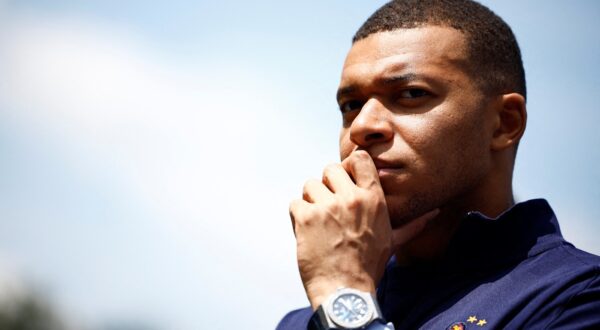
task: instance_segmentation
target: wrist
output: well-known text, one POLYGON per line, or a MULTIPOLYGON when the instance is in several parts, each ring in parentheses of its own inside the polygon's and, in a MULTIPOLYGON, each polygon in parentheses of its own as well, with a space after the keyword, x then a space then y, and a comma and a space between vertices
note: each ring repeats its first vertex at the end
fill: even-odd
POLYGON ((339 288, 320 305, 314 313, 310 320, 308 330, 352 329, 381 330, 393 330, 394 328, 391 323, 386 324, 381 312, 374 294, 350 288, 339 288))
POLYGON ((327 300, 341 288, 352 288, 375 296, 376 288, 372 280, 368 279, 349 281, 332 281, 328 280, 312 281, 305 287, 308 299, 309 299, 313 311, 317 310, 319 306, 323 305, 327 300))

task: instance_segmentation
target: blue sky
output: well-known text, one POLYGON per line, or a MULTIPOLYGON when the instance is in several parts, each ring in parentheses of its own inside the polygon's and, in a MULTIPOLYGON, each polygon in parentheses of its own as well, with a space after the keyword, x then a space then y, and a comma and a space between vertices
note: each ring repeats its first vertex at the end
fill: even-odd
MULTIPOLYGON (((307 304, 295 265, 294 241, 287 213, 288 201, 298 195, 305 179, 319 176, 323 165, 337 160, 337 136, 340 120, 334 98, 342 63, 354 31, 383 1, 334 0, 284 3, 273 1, 154 1, 0 1, 0 246, 0 278, 35 286, 43 291, 72 324, 100 329, 114 324, 136 324, 143 328, 193 329, 206 328, 272 328, 287 310, 307 304)), ((515 190, 518 200, 547 197, 558 215, 565 236, 578 246, 600 255, 600 204, 600 129, 600 108, 596 100, 600 92, 600 5, 595 0, 560 2, 534 1, 484 1, 511 25, 521 45, 527 74, 529 123, 519 151, 515 175, 515 190)))

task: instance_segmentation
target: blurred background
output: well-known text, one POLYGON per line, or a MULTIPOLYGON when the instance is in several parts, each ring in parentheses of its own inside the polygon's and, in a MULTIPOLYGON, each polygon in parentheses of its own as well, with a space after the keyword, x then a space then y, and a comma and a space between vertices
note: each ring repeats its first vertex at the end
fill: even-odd
MULTIPOLYGON (((295 263, 295 244, 287 210, 289 200, 298 196, 305 179, 320 176, 323 165, 337 160, 337 136, 341 121, 334 98, 342 63, 356 28, 385 1, 340 0, 326 1, 232 1, 0 0, 0 329, 20 324, 33 329, 37 319, 58 329, 272 329, 287 311, 307 304, 295 263)), ((546 197, 559 215, 564 235, 577 246, 600 255, 600 105, 600 2, 592 0, 564 1, 487 1, 483 1, 511 25, 522 47, 529 88, 529 124, 516 161, 515 187, 518 200, 546 197)))

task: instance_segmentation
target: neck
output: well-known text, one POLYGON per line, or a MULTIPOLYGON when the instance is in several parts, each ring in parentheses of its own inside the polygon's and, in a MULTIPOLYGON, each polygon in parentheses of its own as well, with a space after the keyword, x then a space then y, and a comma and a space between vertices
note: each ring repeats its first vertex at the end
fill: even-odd
POLYGON ((408 265, 416 263, 429 262, 443 256, 447 246, 467 213, 471 211, 476 211, 493 218, 498 216, 515 204, 512 189, 512 171, 508 171, 503 175, 491 175, 479 185, 478 189, 474 189, 469 193, 455 198, 451 201, 440 207, 440 214, 428 224, 421 234, 394 253, 399 264, 408 265))

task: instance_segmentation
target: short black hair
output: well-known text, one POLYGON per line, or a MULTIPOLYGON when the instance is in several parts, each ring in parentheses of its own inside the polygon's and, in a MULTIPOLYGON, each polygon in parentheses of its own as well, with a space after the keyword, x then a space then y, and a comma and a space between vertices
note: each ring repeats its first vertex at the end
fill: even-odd
POLYGON ((470 0, 393 0, 380 8, 359 28, 353 39, 353 43, 365 38, 374 33, 428 26, 441 26, 450 27, 460 31, 466 36, 469 60, 469 71, 482 90, 487 93, 503 93, 516 92, 526 97, 526 91, 525 72, 523 66, 520 49, 511 28, 498 16, 485 6, 470 0))

